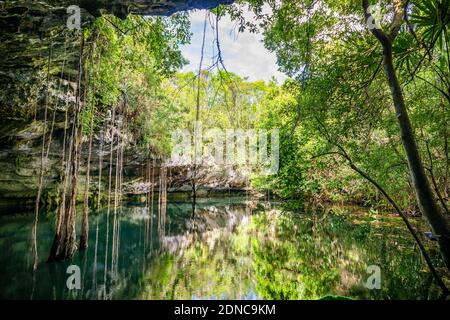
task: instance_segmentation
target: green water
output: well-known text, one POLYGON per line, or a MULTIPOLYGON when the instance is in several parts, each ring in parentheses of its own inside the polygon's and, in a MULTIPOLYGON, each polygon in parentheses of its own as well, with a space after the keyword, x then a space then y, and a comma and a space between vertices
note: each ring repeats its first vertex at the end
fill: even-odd
MULTIPOLYGON (((156 214, 150 215, 144 206, 137 204, 124 204, 122 211, 117 212, 117 228, 114 236, 114 212, 92 212, 90 218, 89 249, 77 253, 71 262, 45 263, 53 237, 53 214, 49 213, 41 215, 38 230, 38 250, 40 262, 37 271, 31 272, 32 260, 30 238, 33 214, 3 214, 0 220, 0 299, 316 299, 328 295, 340 295, 360 299, 436 299, 439 293, 417 249, 400 220, 395 217, 387 217, 359 208, 342 208, 321 213, 300 213, 284 210, 282 205, 264 203, 250 204, 241 199, 209 199, 199 204, 195 217, 191 217, 191 203, 168 203, 165 221, 160 221, 156 214), (66 268, 72 264, 79 266, 81 271, 81 290, 68 290, 66 284, 66 268), (370 274, 366 272, 369 265, 379 265, 381 272, 381 288, 369 290, 365 285, 370 274)), ((429 250, 434 260, 438 260, 438 254, 434 247, 429 250)))

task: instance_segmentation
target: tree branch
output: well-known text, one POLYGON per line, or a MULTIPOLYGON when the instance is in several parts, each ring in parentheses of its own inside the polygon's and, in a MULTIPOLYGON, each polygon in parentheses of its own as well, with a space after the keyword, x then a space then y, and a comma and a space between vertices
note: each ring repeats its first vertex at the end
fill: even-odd
POLYGON ((418 246, 425 260, 430 271, 435 279, 437 283, 441 288, 445 297, 450 293, 448 289, 440 277, 433 265, 431 260, 426 251, 426 250, 416 232, 412 226, 409 222, 407 217, 400 208, 397 204, 381 186, 367 174, 358 167, 354 163, 349 155, 344 148, 337 141, 333 141, 325 125, 316 116, 315 118, 324 131, 326 138, 328 142, 337 147, 341 152, 328 152, 325 154, 337 154, 341 156, 346 159, 351 169, 352 169, 359 174, 365 179, 378 189, 401 217, 418 246))
POLYGON ((400 29, 403 23, 404 13, 405 8, 402 4, 403 0, 393 0, 394 12, 394 14, 393 19, 391 24, 389 38, 391 42, 394 41, 397 36, 400 29))

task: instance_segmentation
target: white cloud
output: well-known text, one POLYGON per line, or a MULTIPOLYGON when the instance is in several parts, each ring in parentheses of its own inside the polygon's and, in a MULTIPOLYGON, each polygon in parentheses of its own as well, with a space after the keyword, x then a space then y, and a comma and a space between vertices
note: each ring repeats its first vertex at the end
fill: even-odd
MULTIPOLYGON (((229 72, 233 72, 242 77, 248 77, 250 81, 261 80, 269 81, 274 76, 281 84, 287 77, 283 73, 279 72, 276 63, 276 57, 263 46, 261 34, 253 34, 247 31, 239 33, 238 28, 236 23, 231 21, 229 17, 224 17, 219 20, 219 37, 222 56, 225 66, 229 72)), ((206 11, 200 10, 190 13, 191 27, 192 37, 191 44, 187 45, 182 48, 183 55, 190 61, 189 65, 184 67, 182 71, 197 71, 200 62, 204 20, 206 11)), ((203 67, 209 67, 213 62, 213 57, 217 52, 217 48, 214 39, 214 30, 209 21, 207 21, 207 27, 206 31, 204 61, 203 67)), ((214 15, 210 14, 211 23, 214 25, 215 19, 214 15)), ((252 14, 248 12, 245 13, 246 18, 252 18, 252 14)))

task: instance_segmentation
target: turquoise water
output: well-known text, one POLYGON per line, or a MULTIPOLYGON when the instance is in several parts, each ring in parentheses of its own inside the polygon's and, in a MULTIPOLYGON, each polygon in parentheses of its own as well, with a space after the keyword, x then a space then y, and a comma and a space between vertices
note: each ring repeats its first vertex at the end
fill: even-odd
MULTIPOLYGON (((299 213, 286 210, 280 204, 247 202, 242 198, 202 200, 193 218, 191 203, 175 202, 168 203, 166 219, 160 219, 155 211, 152 215, 142 204, 125 204, 117 213, 117 227, 114 232, 114 211, 90 212, 89 249, 76 253, 72 261, 45 263, 53 238, 53 213, 41 214, 37 237, 40 264, 35 272, 31 271, 32 260, 30 238, 33 216, 31 212, 18 214, 4 214, 0 219, 0 298, 5 299, 317 299, 327 295, 341 295, 359 299, 435 299, 439 293, 419 253, 406 229, 398 218, 369 212, 361 208, 338 208, 319 213, 299 213), (78 265, 81 272, 81 290, 69 290, 66 285, 68 275, 66 271, 69 265, 78 265), (371 265, 379 266, 381 273, 381 289, 369 289, 365 286, 370 275, 366 268, 371 265)), ((432 246, 430 253, 438 261, 438 252, 432 246)))

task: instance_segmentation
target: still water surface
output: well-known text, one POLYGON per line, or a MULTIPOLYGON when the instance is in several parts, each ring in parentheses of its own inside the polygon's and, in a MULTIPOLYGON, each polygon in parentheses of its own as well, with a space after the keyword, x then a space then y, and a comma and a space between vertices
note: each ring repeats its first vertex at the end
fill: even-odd
MULTIPOLYGON (((414 243, 399 219, 391 216, 385 216, 359 208, 340 208, 321 213, 298 213, 283 209, 282 205, 266 202, 250 203, 238 198, 202 200, 193 218, 190 203, 174 202, 167 204, 167 215, 161 220, 156 213, 151 214, 145 206, 137 204, 126 204, 117 214, 117 223, 114 229, 114 213, 107 214, 103 211, 90 213, 89 248, 83 252, 77 252, 72 261, 47 264, 46 260, 53 238, 53 213, 41 215, 38 230, 38 248, 40 263, 36 272, 31 272, 32 260, 30 238, 33 214, 4 214, 0 219, 0 299, 316 299, 329 295, 340 295, 360 299, 437 299, 438 292, 414 243), (66 268, 72 264, 79 265, 81 272, 82 290, 68 290, 66 286, 66 268), (369 265, 381 266, 381 290, 369 290, 364 286, 370 274, 366 272, 369 265)), ((431 250, 432 257, 438 258, 438 252, 431 250)))

